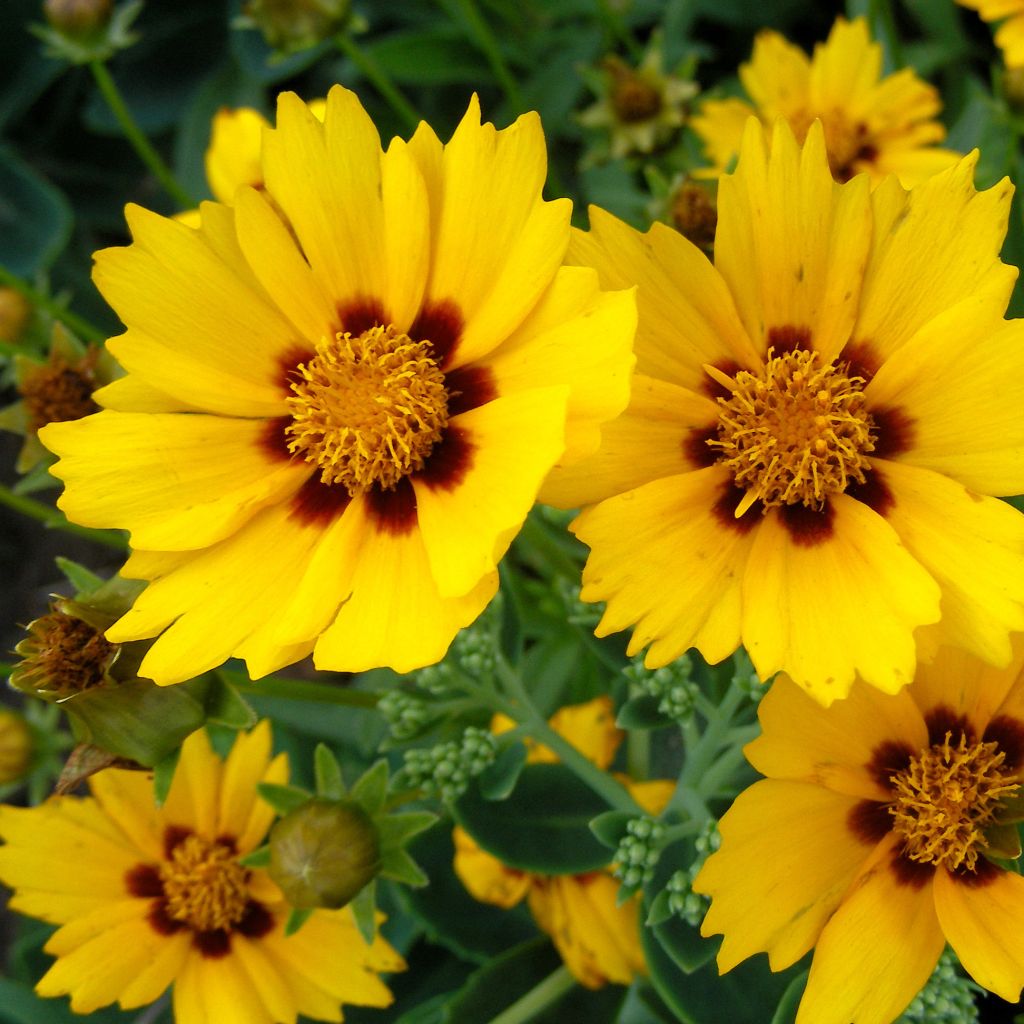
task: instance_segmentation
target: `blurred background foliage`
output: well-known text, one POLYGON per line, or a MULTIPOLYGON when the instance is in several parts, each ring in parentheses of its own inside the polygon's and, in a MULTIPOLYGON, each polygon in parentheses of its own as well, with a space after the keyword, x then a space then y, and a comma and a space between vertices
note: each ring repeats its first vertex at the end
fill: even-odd
MULTIPOLYGON (((135 25, 138 41, 109 60, 109 68, 135 120, 193 197, 209 196, 203 163, 214 113, 221 107, 251 106, 272 117, 275 95, 285 88, 314 100, 337 81, 357 91, 385 140, 410 128, 365 75, 366 61, 384 71, 444 140, 451 134, 473 92, 479 93, 485 118, 503 126, 527 109, 541 112, 551 157, 548 195, 574 199, 576 224, 586 224, 586 205, 592 202, 645 229, 659 205, 651 185, 703 164, 697 139, 685 128, 652 154, 601 160, 607 141, 577 118, 596 98, 591 85, 610 53, 634 65, 657 32, 666 69, 684 69, 706 95, 739 95, 738 66, 749 57, 756 32, 773 27, 807 50, 826 37, 837 14, 866 15, 884 48, 887 69, 910 65, 940 88, 950 148, 981 151, 976 184, 985 188, 1006 175, 1018 181, 1024 88, 1007 81, 988 26, 949 0, 850 0, 844 5, 795 0, 416 0, 357 4, 351 36, 364 60, 356 61, 331 39, 280 59, 256 30, 237 27, 243 0, 147 0, 135 25)), ((51 58, 26 26, 43 22, 40 0, 4 0, 0 5, 0 265, 112 335, 120 328, 89 280, 92 252, 127 240, 122 208, 130 201, 170 215, 177 209, 124 136, 88 69, 51 58)), ((409 955, 414 969, 391 980, 397 1002, 390 1012, 346 1009, 346 1020, 431 1024, 481 1024, 550 974, 559 964, 550 944, 537 938, 525 912, 503 912, 474 903, 452 876, 450 831, 440 827, 419 838, 413 851, 433 882, 426 890, 382 888, 383 907, 392 912, 391 940, 409 955)), ((803 984, 802 966, 776 977, 758 960, 719 980, 705 943, 698 951, 693 930, 645 929, 646 954, 658 985, 574 992, 537 1021, 647 1023, 678 1020, 712 1024, 783 1024, 792 1020, 803 984)), ((543 711, 591 697, 602 685, 601 652, 586 629, 565 633, 566 604, 545 573, 554 560, 574 555, 538 550, 528 533, 512 552, 525 572, 506 579, 506 595, 530 644, 523 670, 544 667, 543 689, 534 695, 543 711)), ((0 577, 10 582, 0 600, 0 639, 9 650, 22 624, 40 614, 55 583, 54 553, 71 554, 98 570, 116 571, 116 553, 51 535, 0 506, 0 577)), ((339 752, 350 778, 369 763, 387 731, 380 716, 367 709, 307 705, 287 698, 256 697, 253 706, 276 721, 278 744, 291 752, 297 783, 309 785, 310 751, 320 739, 339 752)), ((50 929, 36 922, 7 922, 7 977, 0 977, 0 1024, 66 1024, 75 1019, 64 1000, 37 1001, 30 989, 49 959, 39 949, 50 929)), ((1024 213, 1017 197, 1003 254, 1008 263, 1024 261, 1024 213)), ((90 1019, 148 1024, 170 1020, 166 1002, 135 1015, 103 1010, 90 1019)), ((49 322, 37 316, 18 345, 41 356, 48 350, 49 322)), ((14 397, 10 343, 0 349, 0 406, 14 397)), ((4 434, 0 480, 13 484, 16 443, 4 434)), ((392 682, 384 672, 360 683, 371 690, 392 682)), ((1010 315, 1024 314, 1024 291, 1018 286, 1010 315)))

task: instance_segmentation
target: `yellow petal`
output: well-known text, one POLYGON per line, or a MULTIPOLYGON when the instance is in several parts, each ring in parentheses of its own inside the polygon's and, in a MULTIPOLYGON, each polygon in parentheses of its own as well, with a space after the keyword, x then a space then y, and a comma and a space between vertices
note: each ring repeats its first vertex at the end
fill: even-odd
POLYGON ((757 708, 762 734, 743 750, 751 764, 767 777, 814 783, 846 795, 885 801, 891 794, 868 769, 876 751, 886 742, 905 744, 916 750, 928 746, 928 736, 921 713, 912 698, 913 687, 889 695, 861 682, 854 683, 849 695, 826 708, 783 674, 775 680, 757 708))
POLYGON ((651 644, 646 661, 651 668, 669 663, 690 647, 697 647, 712 663, 724 659, 738 647, 741 621, 740 583, 754 532, 733 521, 731 506, 725 513, 717 508, 727 476, 725 470, 713 467, 655 481, 610 499, 584 512, 574 523, 572 529, 592 550, 583 574, 583 600, 608 602, 597 632, 601 636, 636 624, 629 648, 631 654, 651 644))
POLYGON ((1024 878, 1012 871, 1005 871, 986 863, 984 873, 966 879, 955 876, 944 870, 937 870, 934 885, 935 909, 944 934, 966 970, 977 983, 1013 1004, 1019 1000, 1024 982, 1024 931, 1020 926, 1024 909, 1024 878))
POLYGON ((625 735, 616 725, 613 702, 606 694, 584 703, 566 706, 558 710, 549 720, 549 724, 553 729, 599 768, 605 770, 609 767, 625 735))
POLYGON ((204 159, 207 180, 216 199, 223 203, 232 203, 238 188, 244 185, 262 186, 262 170, 260 162, 262 135, 268 123, 261 113, 251 107, 222 108, 215 113, 211 126, 211 140, 204 159))
POLYGON ((257 784, 264 781, 287 782, 287 758, 282 756, 275 759, 271 767, 271 728, 268 720, 262 720, 249 732, 239 732, 223 766, 218 804, 218 836, 231 836, 241 854, 247 852, 260 842, 273 820, 273 809, 257 795, 257 784))
POLYGON ((720 821, 721 847, 707 860, 693 883, 694 890, 713 899, 701 928, 702 935, 725 934, 718 956, 719 971, 726 972, 756 952, 767 951, 772 970, 782 970, 794 963, 814 945, 872 848, 852 831, 847 822, 859 800, 800 782, 762 780, 742 792, 720 821))
POLYGON ((453 864, 454 871, 466 889, 477 901, 508 909, 519 903, 529 890, 532 876, 520 870, 507 867, 495 857, 480 848, 464 829, 457 826, 452 830, 455 853, 453 864))
POLYGON ((70 519, 84 525, 130 529, 133 543, 146 550, 190 550, 206 547, 233 534, 261 508, 290 497, 310 474, 305 462, 287 461, 268 453, 263 443, 268 429, 263 421, 199 415, 102 412, 76 421, 50 424, 39 432, 43 441, 61 458, 52 472, 67 485, 59 503, 70 519))
POLYGON ((382 166, 382 196, 384 212, 384 235, 382 241, 386 252, 389 308, 389 314, 396 328, 402 332, 409 329, 421 305, 429 269, 431 234, 430 209, 426 184, 418 165, 409 148, 401 139, 394 139, 384 155, 382 166))
POLYGON ((199 955, 192 955, 186 959, 183 970, 175 982, 173 993, 174 1020, 191 1024, 275 1024, 274 1018, 251 984, 240 964, 231 955, 217 959, 209 959, 199 955))
POLYGON ((98 773, 89 779, 90 789, 103 813, 123 831, 125 835, 130 837, 140 852, 149 860, 155 862, 162 856, 164 823, 160 812, 155 803, 152 780, 144 772, 109 769, 98 773))
POLYGON ((495 568, 536 499, 541 483, 563 450, 567 387, 551 387, 526 391, 499 398, 453 418, 445 438, 431 458, 444 460, 448 448, 463 455, 454 474, 435 479, 429 471, 411 477, 417 500, 419 524, 437 591, 444 597, 457 597, 467 593, 495 568))
POLYGON ((275 961, 262 942, 248 940, 243 935, 232 935, 231 956, 237 960, 238 970, 244 981, 268 1012, 270 1019, 276 1022, 282 1021, 290 1022, 295 1020, 297 1011, 296 1002, 289 985, 289 972, 275 961))
POLYGON ((895 531, 870 508, 842 493, 830 499, 829 515, 802 510, 791 529, 784 525, 786 513, 771 511, 759 524, 747 564, 743 585, 743 641, 762 679, 782 669, 825 705, 847 695, 855 674, 886 692, 895 692, 912 679, 916 662, 913 629, 939 619, 939 586, 901 544, 895 531))
POLYGON ((728 166, 739 151, 747 119, 756 115, 755 109, 741 99, 730 98, 722 100, 705 100, 690 122, 690 126, 702 140, 706 152, 717 171, 722 171, 728 166))
POLYGON ((200 729, 188 736, 184 742, 171 786, 162 810, 162 816, 168 824, 187 828, 208 839, 218 837, 218 809, 222 775, 222 762, 212 749, 205 729, 200 729))
POLYGON ((93 400, 103 408, 120 412, 139 413, 169 413, 202 411, 147 384, 136 375, 127 374, 93 392, 93 400))
POLYGON ((808 98, 811 66, 806 54, 775 31, 766 30, 759 33, 755 39, 751 62, 740 67, 740 77, 746 91, 756 105, 763 110, 767 121, 772 122, 779 116, 787 117, 799 111, 808 98))
POLYGON ((825 928, 815 952, 808 982, 797 1016, 797 1024, 822 1024, 855 1021, 859 1024, 888 1024, 899 1016, 928 979, 942 951, 945 941, 934 910, 931 885, 904 884, 891 869, 892 843, 885 840, 825 928))

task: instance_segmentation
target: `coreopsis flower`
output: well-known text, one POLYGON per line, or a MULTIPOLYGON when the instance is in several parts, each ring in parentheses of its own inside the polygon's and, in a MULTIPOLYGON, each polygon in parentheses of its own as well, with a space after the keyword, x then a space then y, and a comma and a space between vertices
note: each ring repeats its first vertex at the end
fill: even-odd
POLYGON ((825 43, 817 45, 812 59, 773 30, 758 34, 750 63, 740 66, 739 76, 751 103, 735 98, 705 101, 690 123, 703 142, 716 172, 723 172, 737 156, 747 119, 753 114, 761 121, 767 138, 777 117, 786 120, 801 143, 814 120, 820 120, 824 128, 829 164, 835 178, 842 182, 860 173, 867 173, 875 184, 894 173, 907 188, 956 162, 960 154, 934 146, 945 138, 945 128, 935 118, 941 107, 938 91, 908 68, 883 77, 881 45, 871 39, 865 18, 849 22, 839 17, 825 43))
POLYGON ((607 144, 595 149, 592 159, 608 156, 616 160, 634 153, 648 154, 671 139, 686 121, 690 102, 699 91, 696 83, 664 69, 660 38, 655 35, 638 66, 634 68, 614 54, 603 59, 601 76, 588 75, 599 100, 578 115, 578 121, 586 127, 608 132, 607 144))
POLYGON ((1002 51, 1006 65, 1011 68, 1024 67, 1024 0, 956 0, 962 6, 977 11, 982 19, 988 22, 998 21, 1005 19, 996 32, 994 40, 1002 51))
POLYGON ((596 450, 600 426, 627 403, 635 311, 632 293, 602 294, 593 271, 559 267, 569 238, 570 202, 541 200, 546 163, 540 120, 530 113, 502 132, 480 122, 476 99, 446 147, 426 125, 382 152, 377 132, 353 93, 335 86, 322 124, 293 93, 279 97, 277 128, 265 133, 262 155, 265 190, 239 189, 232 206, 204 203, 198 231, 132 206, 127 211, 135 244, 98 253, 94 280, 129 329, 108 344, 129 375, 95 395, 105 411, 74 424, 46 427, 44 440, 61 458, 52 472, 67 483, 60 505, 75 522, 115 524, 131 531, 134 553, 121 574, 152 581, 134 606, 106 635, 115 642, 158 636, 139 671, 161 684, 189 679, 234 654, 258 677, 312 653, 319 668, 357 671, 385 664, 404 672, 440 660, 457 630, 475 619, 497 589, 497 565, 552 467, 596 450))
POLYGON ((777 679, 758 709, 763 734, 744 749, 752 765, 766 777, 741 794, 720 822, 721 844, 694 881, 694 889, 713 898, 701 932, 725 935, 717 960, 724 972, 757 951, 767 951, 772 970, 781 970, 816 948, 797 1024, 890 1024, 928 979, 947 941, 974 981, 1009 1001, 1018 1000, 1024 980, 1024 880, 1008 862, 1020 855, 1021 782, 1024 770, 1024 646, 1019 641, 1008 669, 993 669, 965 652, 946 650, 930 665, 922 665, 912 685, 892 696, 858 682, 847 699, 824 708, 783 676, 777 679))
MULTIPOLYGON (((455 871, 471 895, 479 901, 509 909, 525 899, 539 928, 549 935, 568 969, 582 986, 595 989, 609 983, 627 985, 646 972, 639 931, 639 897, 617 903, 620 885, 609 870, 575 875, 540 875, 511 868, 481 848, 462 827, 454 828, 455 871)), ((548 723, 601 769, 608 770, 624 734, 614 725, 614 711, 609 697, 599 697, 587 703, 561 708, 548 723)), ((660 780, 637 782, 621 777, 634 799, 650 814, 660 813, 673 792, 674 783, 660 780)), ((532 742, 528 747, 527 763, 551 763, 558 759, 548 748, 532 742)), ((492 723, 493 732, 503 732, 515 724, 499 714, 492 723)))
POLYGON ((285 1024, 300 1014, 316 1020, 341 1021, 340 1002, 379 1007, 389 1005, 392 996, 377 974, 402 969, 404 963, 380 935, 368 946, 348 910, 316 910, 294 935, 283 934, 289 909, 264 870, 243 866, 238 859, 259 846, 275 815, 256 795, 257 782, 286 782, 288 771, 284 754, 271 760, 270 728, 265 721, 248 734, 240 734, 226 762, 214 754, 202 730, 187 740, 166 802, 155 808, 151 781, 141 773, 110 769, 90 778, 90 797, 55 797, 35 809, 0 806, 0 880, 12 888, 11 908, 61 926, 44 946, 57 959, 36 986, 40 996, 70 995, 74 1011, 85 1014, 116 1001, 126 1010, 152 1003, 172 984, 176 1024, 285 1024))
POLYGON ((971 184, 976 154, 907 193, 894 178, 870 193, 866 176, 840 186, 829 175, 822 130, 813 127, 802 150, 781 121, 769 154, 759 124, 751 119, 737 172, 721 180, 714 266, 688 241, 661 224, 642 234, 602 211, 593 209, 590 233, 575 232, 568 260, 597 267, 604 287, 639 286, 638 370, 628 411, 604 432, 598 455, 551 478, 544 499, 568 507, 588 505, 572 528, 592 549, 584 573, 583 599, 607 602, 598 635, 634 626, 629 654, 648 648, 647 667, 666 665, 692 646, 716 663, 744 644, 762 680, 783 669, 824 703, 845 695, 856 673, 882 690, 895 691, 912 679, 916 660, 940 643, 969 649, 995 664, 1010 659, 1009 631, 1024 628, 1024 516, 992 496, 1024 491, 1024 323, 1002 319, 1017 272, 998 260, 1013 187, 1006 181, 980 193, 971 184))
MULTIPOLYGON (((270 122, 257 110, 249 107, 230 108, 224 107, 217 111, 211 123, 211 137, 204 158, 206 178, 214 198, 220 203, 231 204, 237 189, 246 186, 260 190, 264 189, 263 170, 261 158, 263 132, 271 128, 270 122)), ((196 209, 182 212, 174 218, 194 228, 199 228, 201 224, 200 212, 196 209)), ((323 120, 326 107, 325 101, 321 99, 309 101, 309 109, 318 119, 323 120)))

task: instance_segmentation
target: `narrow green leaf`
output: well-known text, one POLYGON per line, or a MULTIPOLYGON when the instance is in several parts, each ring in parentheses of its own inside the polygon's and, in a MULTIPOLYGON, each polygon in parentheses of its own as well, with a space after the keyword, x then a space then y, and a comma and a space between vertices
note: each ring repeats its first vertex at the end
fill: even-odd
POLYGON ((636 816, 626 811, 608 811, 597 816, 589 822, 589 827, 594 836, 605 846, 612 850, 616 850, 621 840, 626 834, 626 827, 629 821, 633 820, 636 816))
POLYGON ((283 784, 261 782, 256 786, 260 796, 280 814, 284 815, 304 805, 312 798, 312 794, 302 788, 283 784))
POLYGON ((803 971, 794 978, 783 994, 776 1008, 770 1024, 794 1024, 799 1006, 807 983, 808 971, 803 971))
POLYGON ((387 761, 382 759, 378 761, 369 768, 352 787, 351 798, 360 803, 371 817, 377 815, 384 806, 387 793, 389 769, 387 761))
POLYGON ((331 800, 341 800, 346 794, 346 788, 343 779, 340 766, 335 756, 325 743, 319 743, 315 749, 314 758, 314 764, 316 787, 316 792, 319 797, 331 800))
POLYGON ((296 933, 308 919, 316 908, 292 908, 287 919, 284 930, 285 936, 290 936, 296 933))
POLYGON ((349 905, 360 933, 368 944, 373 943, 376 933, 376 882, 371 880, 352 900, 349 905))
POLYGON ((380 876, 414 887, 426 886, 429 880, 427 876, 405 850, 392 848, 382 854, 380 876))
POLYGON ((669 892, 663 890, 655 898, 651 904, 645 923, 649 927, 653 927, 661 924, 668 920, 672 915, 669 892))
POLYGON ((154 778, 154 799, 157 807, 162 807, 165 803, 171 787, 180 755, 180 748, 176 748, 153 766, 154 778))
POLYGON ((238 730, 248 729, 256 724, 258 717, 254 709, 220 673, 215 673, 206 692, 206 709, 208 720, 238 730))
POLYGON ((76 598, 79 598, 103 585, 104 579, 73 560, 58 555, 55 560, 58 568, 64 575, 76 590, 76 598))
POLYGON ((513 791, 527 759, 526 746, 521 742, 515 741, 504 748, 490 766, 479 776, 478 783, 481 794, 486 800, 497 801, 505 800, 513 791))
POLYGON ((266 868, 270 863, 271 857, 269 845, 264 845, 254 850, 242 857, 238 857, 238 862, 244 866, 254 868, 266 868))
POLYGON ((414 836, 425 831, 439 820, 436 814, 426 811, 418 811, 387 815, 375 821, 381 846, 385 850, 395 847, 404 846, 406 842, 414 836))

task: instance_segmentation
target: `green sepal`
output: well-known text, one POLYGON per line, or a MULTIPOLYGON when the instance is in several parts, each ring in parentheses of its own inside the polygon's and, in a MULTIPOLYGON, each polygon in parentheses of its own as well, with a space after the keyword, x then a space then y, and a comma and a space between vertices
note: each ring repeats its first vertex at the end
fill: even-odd
POLYGON ((220 673, 216 673, 204 680, 203 703, 208 721, 237 730, 246 730, 252 728, 258 720, 258 715, 252 707, 220 673))
POLYGON ((58 568, 76 590, 76 598, 80 599, 90 593, 97 591, 105 583, 104 579, 73 560, 58 555, 55 560, 58 568))
POLYGON ((28 25, 27 29, 46 44, 44 51, 46 56, 77 65, 89 64, 95 61, 106 62, 120 50, 126 49, 135 43, 140 36, 129 29, 143 8, 144 0, 129 0, 116 6, 107 24, 83 36, 77 37, 67 34, 47 25, 28 25))
POLYGON ((1007 823, 1005 824, 999 823, 984 830, 984 835, 987 845, 984 851, 986 855, 1000 860, 1013 861, 1020 857, 1022 850, 1020 834, 1016 825, 1007 823))
POLYGON ((286 920, 284 931, 286 937, 290 936, 296 933, 308 919, 314 911, 315 908, 292 908, 286 920))
POLYGON ((600 814, 589 822, 589 829, 601 844, 612 850, 616 850, 623 837, 627 834, 627 826, 630 821, 635 819, 636 815, 627 811, 613 811, 600 814))
POLYGON ((427 885, 429 881, 428 877, 404 849, 392 848, 382 852, 380 876, 414 887, 421 887, 427 885))
POLYGON ((313 795, 306 790, 292 785, 262 782, 257 784, 257 790, 262 799, 266 802, 280 815, 286 815, 309 802, 313 795))
POLYGON ((180 747, 168 754, 155 765, 153 770, 154 796, 155 805, 159 808, 163 806, 169 794, 180 756, 180 747))
POLYGON ((266 868, 270 863, 271 857, 270 844, 266 844, 253 850, 249 853, 243 856, 238 858, 238 863, 244 866, 252 868, 266 868))
POLYGON ((314 754, 314 765, 316 789, 316 795, 324 799, 339 800, 346 796, 346 789, 339 764, 336 757, 326 744, 321 742, 316 746, 314 754))
POLYGON ((372 880, 351 900, 350 905, 357 928, 367 944, 372 944, 376 935, 376 881, 372 880))
POLYGON ((653 927, 662 924, 674 916, 671 908, 670 893, 664 890, 655 897, 650 906, 645 923, 646 927, 653 927))
POLYGON ((515 741, 504 748, 498 755, 495 760, 478 778, 478 783, 481 794, 486 800, 499 801, 507 799, 513 791, 527 760, 527 751, 523 742, 515 741))
POLYGON ((1015 793, 1000 801, 998 821, 1000 825, 1020 822, 1024 821, 1024 789, 1019 789, 1015 793))
POLYGON ((78 739, 151 768, 177 748, 187 736, 203 725, 205 718, 204 707, 181 686, 160 687, 148 680, 136 679, 113 686, 99 686, 81 692, 61 702, 78 739))
POLYGON ((375 816, 380 813, 385 803, 388 787, 389 768, 386 760, 381 759, 374 763, 357 781, 353 786, 351 792, 351 798, 362 806, 371 817, 375 816))
POLYGON ((382 850, 386 851, 395 847, 403 847, 413 837, 427 830, 439 820, 438 815, 428 811, 414 811, 383 816, 375 820, 382 850))
POLYGON ((666 727, 673 724, 672 720, 659 710, 659 698, 646 694, 641 694, 626 701, 619 710, 616 720, 616 725, 622 729, 648 730, 666 727))

